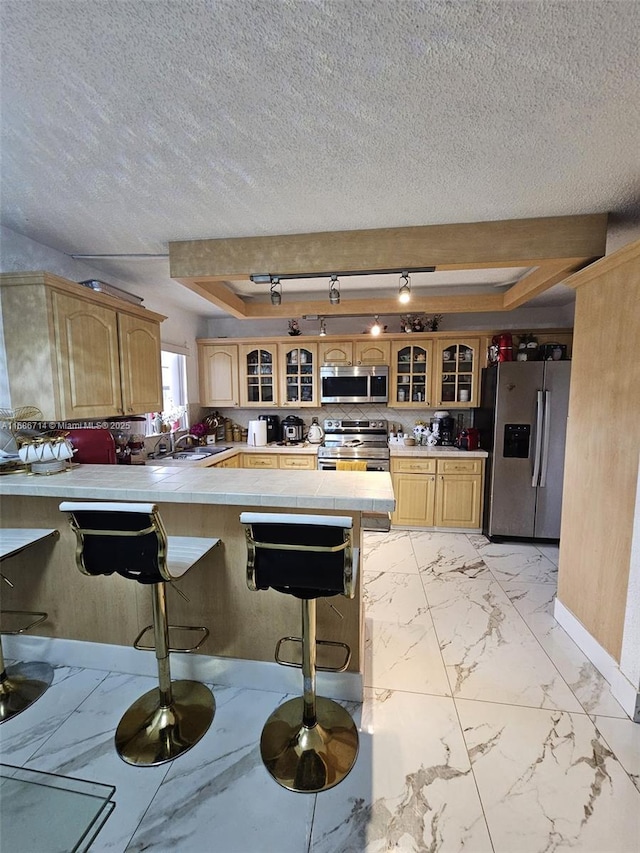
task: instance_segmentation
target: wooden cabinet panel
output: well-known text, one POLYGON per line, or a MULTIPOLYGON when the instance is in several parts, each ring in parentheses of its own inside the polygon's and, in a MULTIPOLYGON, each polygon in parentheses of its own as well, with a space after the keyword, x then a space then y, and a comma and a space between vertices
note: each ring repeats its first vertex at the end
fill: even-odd
POLYGON ((45 272, 0 274, 0 292, 9 396, 7 402, 11 407, 36 406, 41 410, 43 420, 77 420, 139 414, 161 408, 161 366, 159 326, 163 316, 45 272))
POLYGON ((211 465, 206 467, 233 468, 241 468, 240 462, 241 462, 240 454, 234 456, 219 462, 216 462, 211 465))
POLYGON ((297 408, 304 407, 315 407, 319 406, 318 397, 318 345, 314 343, 298 342, 294 345, 290 344, 279 344, 278 360, 280 372, 280 400, 283 407, 289 406, 297 408))
POLYGON ((465 528, 480 528, 481 490, 482 476, 471 475, 438 475, 435 508, 435 526, 440 527, 465 528))
POLYGON ((393 524, 411 526, 477 529, 481 526, 483 490, 483 476, 484 460, 480 458, 463 458, 449 457, 444 459, 407 457, 396 457, 391 460, 391 469, 396 499, 396 510, 392 518, 393 524))
POLYGON ((320 364, 337 365, 352 365, 354 358, 354 350, 353 341, 341 341, 339 342, 324 342, 320 344, 319 351, 320 364))
POLYGON ((396 501, 396 509, 392 516, 392 524, 429 527, 434 525, 435 475, 398 473, 400 474, 392 474, 392 478, 396 501))
POLYGON ((391 469, 393 473, 436 473, 436 459, 432 458, 426 459, 421 459, 413 457, 400 457, 391 460, 391 469))
POLYGON ((252 469, 275 469, 279 468, 278 459, 278 454, 254 454, 244 453, 242 459, 242 467, 252 469))
POLYGON ((70 418, 86 418, 117 415, 122 413, 122 400, 119 356, 117 315, 115 311, 70 295, 53 291, 52 296, 53 315, 56 334, 56 350, 61 403, 64 416, 70 418))
POLYGON ((437 470, 438 474, 481 474, 483 466, 483 458, 462 459, 448 458, 437 460, 437 470))
POLYGON ((122 389, 122 405, 125 414, 131 414, 161 411, 163 407, 160 328, 158 324, 132 315, 118 314, 120 365, 122 389))
POLYGON ((356 341, 354 349, 354 363, 357 365, 388 365, 390 361, 391 345, 390 341, 375 340, 371 342, 363 341, 356 341))
POLYGON ((244 407, 262 407, 266 405, 279 406, 278 393, 278 367, 277 358, 278 348, 277 344, 260 343, 259 345, 254 344, 242 345, 239 349, 240 393, 240 405, 244 407))
POLYGON ((433 352, 433 341, 428 339, 413 337, 407 334, 407 340, 393 341, 391 348, 391 370, 389 404, 395 408, 410 408, 414 409, 418 406, 433 406, 431 383, 433 352))
POLYGON ((466 338, 462 339, 438 339, 434 358, 433 405, 460 408, 470 408, 479 405, 479 370, 481 361, 480 338, 466 338))
POLYGON ((199 369, 200 401, 202 405, 220 407, 237 407, 239 403, 238 364, 238 345, 199 345, 199 369))
POLYGON ((291 454, 287 455, 279 455, 279 468, 284 469, 315 470, 317 458, 313 455, 306 455, 291 454))

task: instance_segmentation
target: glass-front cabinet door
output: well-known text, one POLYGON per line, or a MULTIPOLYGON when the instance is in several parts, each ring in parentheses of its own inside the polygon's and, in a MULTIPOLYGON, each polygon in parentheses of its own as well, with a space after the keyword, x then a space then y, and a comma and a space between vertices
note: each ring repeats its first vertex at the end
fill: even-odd
POLYGON ((278 406, 277 385, 277 344, 265 344, 259 347, 252 345, 241 345, 240 350, 240 386, 241 406, 262 406, 266 404, 273 406, 278 406))
POLYGON ((479 360, 480 344, 479 339, 450 340, 442 339, 437 342, 437 353, 435 359, 435 370, 434 387, 436 398, 433 404, 459 408, 469 408, 479 405, 478 392, 479 360))
POLYGON ((295 345, 285 344, 279 344, 280 380, 280 405, 295 407, 318 407, 318 346, 315 342, 295 345))
POLYGON ((433 341, 424 339, 412 339, 408 336, 407 344, 403 341, 394 341, 392 345, 391 362, 391 387, 389 397, 389 406, 399 408, 403 407, 412 408, 419 406, 432 406, 431 371, 433 347, 433 341))

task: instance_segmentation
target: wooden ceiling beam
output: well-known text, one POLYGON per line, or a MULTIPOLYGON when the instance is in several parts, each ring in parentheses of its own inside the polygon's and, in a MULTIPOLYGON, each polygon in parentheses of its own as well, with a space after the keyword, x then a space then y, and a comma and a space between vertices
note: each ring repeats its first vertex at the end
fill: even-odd
POLYGON ((529 272, 503 294, 504 310, 512 310, 529 301, 539 294, 565 279, 575 271, 584 265, 584 259, 576 258, 569 261, 565 260, 556 262, 548 262, 529 272))
POLYGON ((182 279, 177 279, 177 281, 188 289, 207 300, 217 307, 221 308, 227 313, 237 319, 245 319, 247 315, 247 307, 243 299, 238 296, 224 283, 217 281, 182 279))
POLYGON ((481 295, 437 296, 413 297, 409 305, 401 306, 396 297, 375 299, 342 298, 340 305, 331 305, 327 299, 309 301, 284 298, 281 305, 275 306, 265 302, 246 302, 246 318, 257 319, 289 318, 307 315, 315 315, 327 317, 345 316, 380 315, 428 313, 467 313, 505 310, 503 303, 503 294, 479 294, 481 295))
POLYGON ((342 306, 330 306, 325 302, 308 301, 288 302, 280 307, 239 298, 225 282, 247 280, 254 274, 309 276, 345 272, 360 273, 428 267, 444 270, 531 267, 532 271, 505 294, 467 297, 447 296, 414 298, 410 311, 448 312, 511 310, 604 254, 606 249, 607 213, 530 219, 271 236, 169 242, 170 275, 177 281, 236 318, 286 316, 304 313, 347 316, 357 313, 401 313, 394 299, 349 301, 342 306))

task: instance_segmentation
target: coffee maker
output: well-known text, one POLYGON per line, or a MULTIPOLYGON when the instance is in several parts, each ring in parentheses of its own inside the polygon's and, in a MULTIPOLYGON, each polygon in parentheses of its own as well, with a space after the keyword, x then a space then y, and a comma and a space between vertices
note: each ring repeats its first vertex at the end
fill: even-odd
POLYGON ((281 440, 280 419, 278 415, 259 415, 258 419, 267 421, 267 444, 274 443, 281 440))
POLYGON ((432 420, 432 433, 436 436, 438 445, 443 446, 453 446, 455 438, 454 424, 455 424, 454 418, 447 413, 435 416, 432 420))

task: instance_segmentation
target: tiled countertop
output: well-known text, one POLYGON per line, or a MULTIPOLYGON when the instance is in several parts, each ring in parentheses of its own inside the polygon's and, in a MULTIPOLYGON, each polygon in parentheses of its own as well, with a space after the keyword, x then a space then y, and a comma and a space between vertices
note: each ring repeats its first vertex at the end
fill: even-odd
MULTIPOLYGON (((344 472, 269 470, 267 478, 263 470, 203 467, 203 463, 189 463, 181 465, 154 465, 136 466, 80 465, 67 472, 50 475, 11 474, 0 477, 0 496, 25 495, 64 498, 118 500, 253 506, 388 512, 394 510, 395 502, 390 474, 378 472, 344 472)), ((298 453, 309 452, 313 446, 295 449, 298 453)), ((256 451, 273 452, 271 447, 251 449, 256 451)), ((229 456, 244 447, 235 445, 229 456)))
POLYGON ((215 450, 216 447, 223 446, 229 447, 229 449, 221 452, 215 452, 213 456, 208 456, 201 460, 185 462, 180 460, 170 459, 162 459, 148 460, 146 464, 149 464, 184 467, 186 463, 189 467, 196 468, 209 467, 240 453, 263 454, 312 455, 316 457, 318 445, 305 442, 303 444, 286 446, 272 443, 264 446, 255 446, 239 442, 228 444, 222 443, 202 448, 203 451, 210 450, 215 450))

